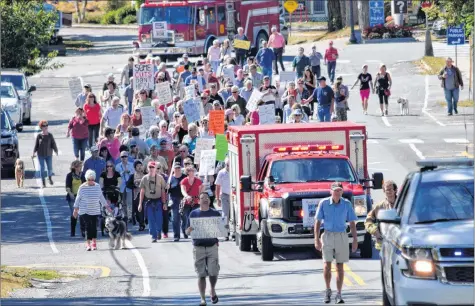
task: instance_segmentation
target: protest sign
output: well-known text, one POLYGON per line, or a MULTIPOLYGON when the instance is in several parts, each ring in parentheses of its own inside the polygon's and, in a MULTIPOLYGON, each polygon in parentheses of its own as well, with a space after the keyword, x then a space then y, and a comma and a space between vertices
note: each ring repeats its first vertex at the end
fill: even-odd
POLYGON ((183 104, 185 116, 189 124, 190 123, 201 120, 200 119, 200 109, 199 103, 202 103, 201 102, 200 100, 197 104, 196 101, 192 99, 187 99, 183 104))
POLYGON ((166 39, 168 38, 167 29, 167 22, 163 21, 159 21, 161 22, 153 22, 152 27, 153 25, 153 33, 152 31, 153 39, 155 40, 166 39))
POLYGON ((217 152, 216 155, 216 160, 219 161, 224 161, 228 152, 228 143, 226 138, 225 135, 221 134, 217 134, 216 137, 216 142, 215 147, 217 152))
POLYGON ((200 162, 200 157, 201 151, 206 150, 212 150, 215 143, 215 139, 211 138, 201 138, 201 137, 197 139, 195 148, 194 157, 194 162, 195 164, 199 164, 200 162))
POLYGON ((296 76, 295 72, 289 71, 281 71, 279 74, 279 78, 280 82, 290 82, 295 81, 296 76))
POLYGON ((202 150, 200 156, 200 161, 199 174, 200 176, 213 175, 215 174, 216 154, 216 149, 212 149, 214 150, 202 150))
POLYGON ((143 130, 148 131, 149 129, 152 125, 156 125, 157 120, 156 119, 156 115, 155 108, 151 106, 146 106, 148 107, 141 107, 142 121, 143 130))
POLYGON ((253 89, 253 91, 250 96, 248 101, 246 107, 249 111, 255 111, 257 108, 257 102, 262 99, 263 95, 259 90, 255 89, 253 89))
POLYGON ((222 70, 222 76, 224 80, 227 80, 232 82, 233 84, 234 82, 235 77, 234 74, 234 68, 230 69, 231 68, 224 67, 222 70))
POLYGON ((233 42, 234 48, 236 49, 240 49, 249 50, 250 48, 250 41, 241 40, 235 39, 233 42))
POLYGON ((226 228, 226 217, 207 217, 203 218, 190 218, 190 227, 194 228, 191 234, 192 239, 204 239, 224 237, 228 236, 228 231, 226 228))
POLYGON ((220 110, 210 110, 209 113, 209 131, 213 133, 215 135, 220 134, 224 134, 224 111, 220 110))
POLYGON ((265 104, 260 106, 259 107, 259 124, 274 124, 275 122, 275 105, 273 104, 265 104))
POLYGON ((134 80, 133 82, 134 86, 134 90, 139 90, 143 89, 152 90, 155 88, 154 77, 153 65, 151 64, 134 64, 133 74, 134 80))
POLYGON ((72 99, 73 99, 74 102, 77 99, 78 95, 82 93, 83 91, 83 81, 81 77, 74 77, 76 78, 71 78, 68 82, 69 87, 72 99))
POLYGON ((302 200, 303 220, 303 226, 306 227, 313 227, 315 222, 315 217, 317 208, 319 203, 319 199, 304 199, 302 200))
POLYGON ((172 100, 172 96, 170 88, 170 83, 168 81, 161 83, 157 83, 156 86, 157 98, 159 102, 160 105, 165 105, 171 102, 172 100))
POLYGON ((192 99, 196 97, 196 93, 195 86, 194 84, 187 86, 184 88, 185 94, 184 100, 187 100, 192 99))

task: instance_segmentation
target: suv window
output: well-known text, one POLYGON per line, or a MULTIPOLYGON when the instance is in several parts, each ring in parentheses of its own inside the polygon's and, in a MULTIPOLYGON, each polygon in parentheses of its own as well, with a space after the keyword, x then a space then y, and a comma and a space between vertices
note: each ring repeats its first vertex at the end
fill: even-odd
POLYGON ((1 82, 8 82, 12 83, 17 90, 27 90, 26 78, 22 75, 8 75, 7 73, 3 72, 0 79, 1 79, 1 82))
POLYGON ((0 114, 1 114, 0 121, 0 126, 1 130, 11 130, 12 128, 9 119, 4 111, 1 111, 0 114))
POLYGON ((410 186, 410 183, 412 179, 412 175, 408 176, 407 176, 400 190, 401 190, 398 196, 397 195, 397 200, 395 205, 395 209, 397 210, 399 216, 402 216, 402 213, 405 200, 406 197, 410 186))

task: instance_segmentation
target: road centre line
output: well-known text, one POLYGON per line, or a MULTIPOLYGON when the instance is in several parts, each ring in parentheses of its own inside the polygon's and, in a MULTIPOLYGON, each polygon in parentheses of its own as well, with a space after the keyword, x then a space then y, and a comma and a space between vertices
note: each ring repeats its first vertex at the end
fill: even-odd
POLYGON ((138 249, 136 249, 130 241, 126 241, 126 244, 127 248, 131 249, 132 252, 136 258, 142 274, 142 280, 143 288, 142 297, 149 297, 151 293, 150 281, 149 272, 146 265, 144 260, 138 249))
POLYGON ((409 146, 416 154, 419 158, 423 160, 424 158, 425 160, 425 157, 420 150, 418 150, 414 143, 410 143, 409 146))
POLYGON ((475 157, 471 154, 465 151, 463 153, 462 151, 460 155, 466 157, 470 158, 474 158, 475 157))
POLYGON ((422 112, 428 116, 441 126, 445 126, 446 125, 436 119, 433 115, 429 113, 427 108, 428 104, 429 96, 430 95, 429 88, 429 77, 427 74, 425 77, 425 90, 424 105, 422 109, 422 112))
MULTIPOLYGON (((351 269, 347 264, 343 264, 343 266, 345 274, 344 283, 345 285, 350 287, 354 286, 354 284, 351 280, 352 278, 357 285, 362 286, 366 286, 366 284, 363 279, 354 272, 351 269)), ((332 263, 332 272, 336 273, 336 265, 332 263)))
POLYGON ((466 139, 445 139, 443 140, 447 143, 449 143, 466 144, 470 142, 466 139))
MULTIPOLYGON (((351 280, 347 277, 344 277, 343 281, 345 286, 351 287, 355 286, 354 285, 351 280)), ((335 277, 337 276, 337 272, 336 265, 334 264, 332 264, 332 268, 331 271, 335 276, 335 277)))

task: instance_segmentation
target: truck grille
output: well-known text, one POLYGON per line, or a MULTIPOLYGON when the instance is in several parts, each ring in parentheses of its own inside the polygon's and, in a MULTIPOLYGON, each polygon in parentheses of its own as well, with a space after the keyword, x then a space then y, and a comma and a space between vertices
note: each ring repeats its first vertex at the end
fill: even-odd
POLYGON ((440 255, 443 257, 448 257, 467 258, 473 258, 474 256, 474 248, 441 248, 440 251, 440 255), (460 255, 457 253, 460 252, 460 255))
POLYGON ((471 267, 445 267, 444 269, 446 276, 446 278, 448 282, 469 283, 473 283, 474 281, 474 270, 473 266, 471 267))
POLYGON ((301 214, 302 208, 302 201, 301 199, 299 200, 291 200, 290 202, 290 206, 289 221, 299 223, 303 221, 303 218, 301 214))

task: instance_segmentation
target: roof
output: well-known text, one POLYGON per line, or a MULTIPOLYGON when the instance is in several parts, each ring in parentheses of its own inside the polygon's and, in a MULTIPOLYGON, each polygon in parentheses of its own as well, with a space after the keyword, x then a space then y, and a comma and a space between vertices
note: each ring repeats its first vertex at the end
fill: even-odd
POLYGON ((19 70, 20 69, 8 68, 2 68, 1 73, 1 75, 24 75, 24 73, 19 70))
POLYGON ((283 132, 300 132, 306 129, 326 129, 345 130, 350 128, 355 129, 365 129, 365 125, 355 123, 348 121, 344 122, 340 122, 308 123, 284 124, 279 124, 257 125, 233 126, 228 126, 229 131, 234 132, 246 133, 271 131, 276 133, 283 132))
POLYGON ((474 171, 473 167, 455 167, 453 168, 445 168, 435 169, 431 171, 421 172, 422 178, 421 183, 430 183, 444 181, 450 182, 465 181, 474 181, 474 171))

